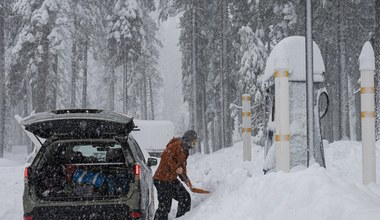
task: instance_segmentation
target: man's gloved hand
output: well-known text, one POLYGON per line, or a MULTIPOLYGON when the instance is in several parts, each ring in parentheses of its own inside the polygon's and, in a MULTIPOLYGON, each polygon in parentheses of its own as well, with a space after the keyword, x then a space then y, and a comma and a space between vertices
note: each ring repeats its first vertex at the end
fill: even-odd
POLYGON ((189 179, 185 181, 185 183, 190 189, 193 188, 191 181, 189 179))
POLYGON ((180 175, 183 173, 183 168, 182 167, 178 167, 176 170, 176 172, 179 176, 180 175))

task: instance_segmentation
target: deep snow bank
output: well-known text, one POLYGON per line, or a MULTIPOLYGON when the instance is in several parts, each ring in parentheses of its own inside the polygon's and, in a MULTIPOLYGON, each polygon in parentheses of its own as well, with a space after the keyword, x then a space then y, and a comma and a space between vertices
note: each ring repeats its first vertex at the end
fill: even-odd
MULTIPOLYGON (((358 183, 362 183, 362 147, 361 142, 349 141, 339 141, 331 144, 325 149, 326 164, 328 171, 333 173, 340 174, 343 178, 347 178, 358 183)), ((376 166, 377 172, 377 183, 380 184, 380 142, 377 142, 376 146, 377 148, 376 166)))
MULTIPOLYGON (((242 162, 242 147, 240 142, 231 148, 225 149, 210 155, 194 155, 189 158, 189 175, 194 185, 212 190, 212 194, 207 196, 192 194, 193 202, 193 210, 181 219, 201 219, 210 220, 233 219, 256 220, 265 219, 282 220, 307 219, 350 220, 359 219, 376 220, 380 219, 380 187, 377 183, 367 186, 361 185, 361 145, 357 142, 337 142, 330 145, 326 150, 327 170, 314 165, 308 169, 301 167, 292 168, 291 173, 271 173, 267 175, 262 175, 263 152, 256 147, 253 153, 254 162, 242 162)), ((379 154, 380 150, 378 146, 377 164, 380 164, 379 154)), ((378 168, 378 177, 380 172, 378 168)))

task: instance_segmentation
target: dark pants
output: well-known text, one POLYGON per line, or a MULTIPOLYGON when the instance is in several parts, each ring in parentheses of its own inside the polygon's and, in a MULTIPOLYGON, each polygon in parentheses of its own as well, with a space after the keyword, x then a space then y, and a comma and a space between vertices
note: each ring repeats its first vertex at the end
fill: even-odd
POLYGON ((178 201, 177 217, 183 216, 184 214, 190 210, 191 204, 191 198, 188 192, 179 180, 171 181, 164 181, 154 180, 154 184, 157 190, 158 200, 159 201, 158 208, 156 211, 154 220, 167 220, 169 212, 170 212, 172 203, 172 198, 178 201))

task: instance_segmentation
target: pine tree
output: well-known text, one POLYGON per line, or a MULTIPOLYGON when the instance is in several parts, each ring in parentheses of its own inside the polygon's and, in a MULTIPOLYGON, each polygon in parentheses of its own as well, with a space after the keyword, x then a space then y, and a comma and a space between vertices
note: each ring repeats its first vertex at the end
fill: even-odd
POLYGON ((207 12, 210 16, 209 21, 205 29, 205 35, 209 37, 207 37, 207 50, 205 56, 209 57, 209 61, 207 65, 207 71, 208 73, 205 77, 206 85, 207 85, 205 93, 208 101, 206 104, 206 112, 208 120, 208 124, 210 124, 210 152, 216 151, 222 148, 222 128, 221 121, 222 123, 221 114, 221 80, 220 76, 221 68, 221 45, 222 43, 220 35, 220 26, 221 18, 219 13, 221 5, 214 1, 207 8, 207 12))
POLYGON ((252 95, 252 102, 255 107, 253 108, 252 123, 254 126, 254 136, 260 135, 257 139, 257 143, 263 145, 264 132, 266 128, 265 125, 267 119, 265 113, 265 91, 262 91, 262 87, 260 79, 260 75, 264 72, 265 61, 267 57, 264 44, 262 42, 258 37, 259 30, 255 33, 250 27, 244 26, 239 30, 239 34, 241 38, 240 42, 241 60, 239 72, 240 77, 237 85, 239 93, 243 94, 247 93, 252 95))
MULTIPOLYGON (((74 15, 73 22, 73 35, 72 40, 73 38, 71 53, 72 51, 71 60, 71 69, 72 73, 71 78, 71 87, 70 108, 75 108, 76 106, 77 82, 78 76, 78 67, 77 60, 78 56, 77 43, 77 37, 76 35, 78 27, 78 19, 77 15, 74 15)), ((72 7, 77 8, 78 5, 76 4, 72 7)))
MULTIPOLYGON (((182 69, 184 101, 189 104, 190 120, 191 127, 197 131, 200 135, 200 139, 203 144, 205 152, 208 152, 208 134, 206 108, 206 83, 207 73, 206 69, 208 61, 205 58, 205 47, 207 43, 205 35, 206 29, 205 27, 207 11, 207 2, 196 0, 189 1, 179 0, 161 0, 159 5, 160 13, 160 18, 165 20, 169 15, 172 16, 181 14, 180 21, 181 31, 180 40, 180 49, 182 53, 182 69)), ((201 152, 201 145, 198 145, 197 151, 201 152)))
POLYGON ((329 93, 330 103, 328 113, 322 122, 322 128, 323 136, 330 141, 342 139, 344 136, 353 139, 360 136, 360 126, 358 114, 360 105, 359 95, 354 93, 358 88, 357 80, 359 80, 358 63, 353 61, 358 59, 361 48, 372 30, 373 18, 370 12, 373 4, 370 0, 362 1, 350 1, 343 3, 335 1, 326 1, 316 2, 314 9, 314 40, 320 47, 325 64, 326 70, 324 87, 325 85, 329 93), (345 77, 338 74, 345 68, 345 77), (345 50, 344 54, 338 52, 340 47, 345 50))
POLYGON ((123 93, 123 111, 127 113, 128 103, 128 86, 133 82, 128 82, 134 78, 129 75, 133 73, 127 70, 136 62, 136 55, 140 55, 142 38, 143 33, 141 32, 143 11, 141 7, 141 3, 135 0, 117 0, 114 4, 114 8, 111 15, 108 20, 109 36, 108 35, 109 43, 109 48, 114 53, 110 54, 110 60, 115 60, 116 65, 123 65, 123 87, 122 85, 123 93))
POLYGON ((6 90, 5 65, 5 30, 6 10, 6 6, 4 1, 0 5, 0 84, 0 137, 0 158, 3 158, 3 153, 5 146, 5 123, 6 99, 5 94, 6 90))
POLYGON ((380 136, 380 90, 379 92, 380 84, 380 54, 380 23, 379 25, 380 19, 380 0, 375 0, 375 25, 374 34, 372 38, 372 41, 375 53, 376 68, 375 81, 375 88, 376 94, 375 92, 375 97, 376 123, 376 140, 379 140, 380 136))
POLYGON ((340 55, 339 62, 340 60, 339 69, 339 78, 340 82, 339 84, 340 88, 339 91, 341 95, 339 106, 340 106, 340 113, 341 117, 340 122, 341 139, 348 139, 349 135, 348 118, 348 93, 347 84, 348 86, 347 77, 348 77, 346 67, 346 38, 347 30, 346 32, 347 27, 345 11, 345 6, 344 8, 345 3, 341 2, 338 2, 338 6, 339 14, 338 18, 339 28, 338 46, 340 55))
POLYGON ((150 119, 154 118, 154 110, 155 106, 154 103, 156 98, 153 92, 157 90, 162 80, 161 76, 157 68, 158 64, 159 54, 158 48, 162 46, 161 42, 157 38, 156 34, 158 30, 157 24, 152 19, 149 14, 149 10, 144 9, 143 24, 143 29, 145 34, 142 40, 141 54, 139 57, 137 70, 141 75, 142 94, 141 101, 142 112, 141 113, 141 119, 150 119))
POLYGON ((56 89, 55 79, 52 68, 55 60, 55 56, 60 49, 60 45, 63 40, 64 35, 62 30, 65 25, 67 12, 69 8, 67 1, 45 1, 31 2, 20 0, 15 3, 14 8, 15 13, 21 17, 21 23, 19 31, 19 35, 15 40, 15 49, 12 54, 13 58, 10 68, 10 79, 12 103, 16 103, 23 97, 18 91, 26 91, 26 89, 19 89, 28 84, 23 81, 30 78, 32 94, 32 106, 37 112, 55 108, 56 97, 52 97, 52 101, 47 94, 54 93, 56 89), (25 76, 31 76, 28 78, 25 76))
POLYGON ((82 91, 80 98, 82 108, 86 108, 88 104, 88 95, 87 91, 88 83, 88 54, 91 47, 101 47, 101 41, 97 40, 102 36, 102 32, 106 32, 104 25, 107 16, 105 16, 108 8, 107 1, 76 0, 71 2, 71 10, 70 17, 72 17, 72 28, 71 32, 72 46, 72 77, 71 81, 72 83, 71 106, 73 107, 77 106, 76 99, 78 98, 77 91, 82 91), (78 86, 80 80, 82 80, 82 86, 78 86), (100 45, 92 45, 93 41, 100 45))

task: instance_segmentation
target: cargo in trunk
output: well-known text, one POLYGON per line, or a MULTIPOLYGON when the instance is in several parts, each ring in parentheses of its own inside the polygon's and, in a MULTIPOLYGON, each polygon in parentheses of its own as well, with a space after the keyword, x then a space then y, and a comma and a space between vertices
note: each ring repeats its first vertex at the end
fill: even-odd
POLYGON ((134 180, 133 164, 132 157, 128 157, 128 152, 124 152, 120 144, 112 141, 96 140, 89 141, 62 141, 53 143, 42 149, 46 151, 40 159, 29 181, 34 182, 35 190, 38 197, 47 200, 59 200, 76 199, 80 200, 91 199, 108 199, 116 197, 124 196, 128 194, 130 185, 134 180))

